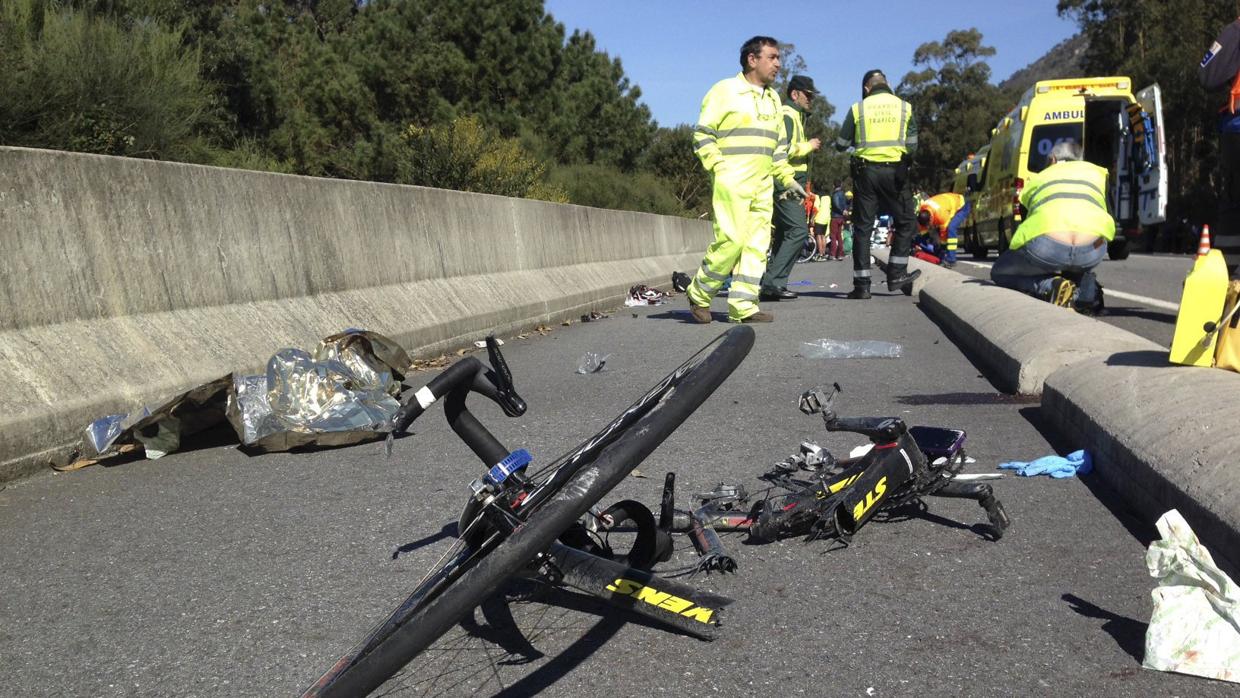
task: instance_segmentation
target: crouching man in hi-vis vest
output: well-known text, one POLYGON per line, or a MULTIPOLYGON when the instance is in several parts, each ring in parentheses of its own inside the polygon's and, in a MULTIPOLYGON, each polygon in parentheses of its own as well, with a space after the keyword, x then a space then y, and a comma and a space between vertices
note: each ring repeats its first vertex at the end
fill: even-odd
POLYGON ((1108 212, 1105 198, 1107 170, 1082 160, 1082 146, 1072 141, 1063 141, 1053 147, 1048 158, 1048 167, 1030 178, 1021 195, 1021 203, 1027 212, 1025 218, 1015 231, 1008 250, 999 256, 992 268, 991 278, 998 285, 1027 293, 1064 307, 1075 307, 1081 312, 1092 313, 1098 310, 1100 296, 1093 270, 1105 256, 1107 242, 1115 236, 1115 221, 1108 212), (1060 274, 1072 269, 1083 271, 1079 288, 1060 274))
POLYGON ((730 276, 732 280, 728 295, 728 319, 733 322, 771 322, 774 316, 758 308, 759 287, 766 268, 766 254, 770 241, 773 206, 773 175, 793 195, 803 199, 806 190, 796 181, 788 159, 788 140, 780 110, 781 101, 771 86, 781 65, 776 39, 757 35, 744 43, 740 52, 741 74, 716 83, 705 96, 694 135, 694 150, 713 180, 712 204, 715 237, 687 291, 694 322, 711 323, 710 301, 730 276))

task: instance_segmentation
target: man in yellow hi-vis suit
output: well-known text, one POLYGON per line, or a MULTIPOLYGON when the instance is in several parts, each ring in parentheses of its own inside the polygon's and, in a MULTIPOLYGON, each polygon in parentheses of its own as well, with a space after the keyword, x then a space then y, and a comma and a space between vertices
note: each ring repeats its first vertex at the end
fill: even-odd
POLYGON ((700 117, 694 133, 694 150, 713 180, 712 202, 715 237, 687 291, 694 322, 710 323, 710 301, 730 275, 733 279, 728 295, 728 317, 731 322, 771 322, 774 316, 758 308, 759 286, 765 271, 773 209, 773 174, 794 195, 804 199, 805 193, 788 162, 788 141, 780 112, 781 100, 771 87, 780 67, 779 48, 775 39, 758 35, 745 42, 740 51, 741 74, 716 83, 703 99, 700 117))

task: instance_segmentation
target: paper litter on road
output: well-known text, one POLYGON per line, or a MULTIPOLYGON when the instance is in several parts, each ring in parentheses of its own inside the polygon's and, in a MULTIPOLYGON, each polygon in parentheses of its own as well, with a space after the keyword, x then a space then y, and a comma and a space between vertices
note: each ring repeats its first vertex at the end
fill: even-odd
POLYGON ((1156 525, 1162 539, 1151 543, 1145 556, 1149 574, 1159 581, 1152 594, 1154 609, 1146 634, 1144 667, 1240 683, 1240 587, 1215 565, 1212 557, 1177 510, 1165 512, 1156 525))

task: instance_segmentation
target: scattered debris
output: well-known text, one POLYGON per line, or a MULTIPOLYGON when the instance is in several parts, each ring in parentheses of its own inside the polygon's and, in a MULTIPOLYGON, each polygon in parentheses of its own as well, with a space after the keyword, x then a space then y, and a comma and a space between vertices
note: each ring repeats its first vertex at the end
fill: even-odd
POLYGON ((419 371, 443 368, 449 365, 452 360, 446 354, 442 354, 437 357, 425 359, 414 359, 410 367, 412 371, 419 371))
POLYGON ((674 271, 671 276, 671 283, 672 287, 676 292, 685 293, 692 280, 689 275, 678 271, 674 271))
POLYGON ((580 317, 581 322, 586 323, 610 317, 610 314, 602 313, 595 311, 591 311, 590 313, 584 314, 580 317))
POLYGON ((249 376, 232 373, 186 391, 152 408, 147 405, 130 414, 108 415, 87 425, 84 441, 72 462, 56 470, 75 470, 119 455, 134 454, 141 448, 147 458, 158 458, 180 449, 191 436, 229 421, 243 444, 254 451, 286 450, 300 446, 354 444, 381 436, 399 405, 400 382, 413 363, 403 348, 385 336, 364 330, 350 329, 322 340, 312 354, 295 348, 282 349, 269 359, 266 374, 249 376))
POLYGON ((1152 594, 1154 609, 1146 634, 1143 667, 1240 683, 1240 587, 1216 566, 1210 553, 1200 542, 1188 524, 1177 510, 1173 509, 1161 516, 1156 525, 1162 539, 1151 543, 1145 556, 1149 574, 1159 582, 1152 594))
POLYGON ((1030 477, 1044 474, 1057 479, 1071 478, 1076 475, 1084 475, 1092 472, 1092 459, 1086 451, 1079 450, 1069 454, 1065 457, 1054 455, 1045 456, 1029 462, 1012 461, 999 464, 997 468, 1015 470, 1017 475, 1024 477, 1030 477))
POLYGON ((790 286, 809 286, 813 285, 813 282, 809 280, 801 280, 799 281, 791 282, 786 285, 790 286))
POLYGON ((803 342, 799 356, 814 359, 880 358, 900 358, 902 354, 902 345, 888 342, 869 340, 846 341, 827 339, 820 339, 813 342, 803 342))
POLYGON ((661 305, 665 303, 668 294, 656 288, 643 285, 637 285, 630 288, 624 304, 629 307, 648 305, 661 305))
POLYGON ((576 372, 580 374, 598 373, 604 369, 606 362, 610 355, 602 355, 592 352, 587 352, 579 359, 576 372))
MULTIPOLYGON (((478 340, 473 343, 476 348, 482 349, 486 348, 486 340, 478 340)), ((501 338, 496 338, 495 341, 500 346, 504 346, 504 342, 501 338)))

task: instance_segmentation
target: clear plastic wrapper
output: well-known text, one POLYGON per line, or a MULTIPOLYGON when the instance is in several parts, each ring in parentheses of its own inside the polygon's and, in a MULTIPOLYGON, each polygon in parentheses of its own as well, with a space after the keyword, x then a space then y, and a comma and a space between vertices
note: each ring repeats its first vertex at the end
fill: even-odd
POLYGON ((803 342, 800 353, 804 358, 819 359, 871 358, 886 358, 893 359, 902 357, 902 345, 885 341, 865 340, 847 341, 827 339, 819 339, 812 342, 803 342))

